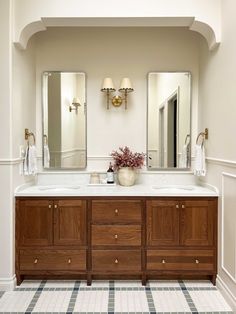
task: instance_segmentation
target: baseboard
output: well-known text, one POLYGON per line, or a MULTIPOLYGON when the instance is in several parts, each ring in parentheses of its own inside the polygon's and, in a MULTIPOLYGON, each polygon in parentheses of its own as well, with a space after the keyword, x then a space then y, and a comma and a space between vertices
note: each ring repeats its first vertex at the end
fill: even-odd
POLYGON ((228 303, 231 307, 234 313, 236 313, 236 298, 232 293, 228 287, 222 279, 218 276, 217 275, 216 284, 217 288, 218 288, 228 303))
POLYGON ((15 289, 16 285, 16 277, 15 275, 11 278, 0 278, 0 291, 11 291, 15 289))

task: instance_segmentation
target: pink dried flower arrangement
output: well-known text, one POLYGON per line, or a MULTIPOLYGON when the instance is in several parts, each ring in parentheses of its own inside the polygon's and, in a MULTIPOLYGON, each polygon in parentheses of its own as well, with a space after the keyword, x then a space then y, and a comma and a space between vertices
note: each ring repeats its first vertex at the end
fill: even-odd
POLYGON ((124 146, 126 147, 119 147, 119 151, 112 151, 111 156, 113 157, 114 161, 114 168, 118 170, 119 169, 123 167, 129 167, 134 168, 141 169, 144 164, 145 158, 145 154, 143 153, 136 153, 138 152, 133 153, 129 148, 130 147, 124 146))

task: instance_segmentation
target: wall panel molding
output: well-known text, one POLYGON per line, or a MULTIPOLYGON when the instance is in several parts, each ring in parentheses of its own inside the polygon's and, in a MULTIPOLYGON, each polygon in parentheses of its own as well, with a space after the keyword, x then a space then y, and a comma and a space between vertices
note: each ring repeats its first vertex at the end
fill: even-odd
MULTIPOLYGON (((236 253, 235 249, 236 241, 236 223, 234 218, 231 212, 234 212, 234 209, 236 201, 236 197, 235 193, 230 191, 229 184, 232 185, 227 179, 233 181, 236 187, 236 175, 230 173, 222 172, 222 198, 221 203, 222 201, 221 226, 221 244, 222 248, 221 261, 221 266, 224 271, 231 279, 236 284, 236 253), (232 251, 229 247, 225 248, 225 242, 226 230, 227 232, 227 246, 232 246, 232 251), (227 266, 224 259, 228 258, 228 264, 227 266), (226 186, 226 185, 228 185, 228 191, 226 186), (230 256, 228 255, 233 254, 230 256)), ((234 186, 233 189, 234 192, 234 186)))
POLYGON ((235 312, 236 310, 236 299, 232 292, 231 291, 228 286, 220 276, 218 274, 216 281, 216 285, 217 287, 223 295, 226 300, 232 308, 235 312))

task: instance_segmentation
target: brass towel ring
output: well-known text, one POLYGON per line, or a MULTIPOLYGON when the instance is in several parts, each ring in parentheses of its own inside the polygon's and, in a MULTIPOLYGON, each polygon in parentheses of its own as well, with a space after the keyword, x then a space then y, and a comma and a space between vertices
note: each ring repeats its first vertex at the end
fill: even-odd
POLYGON ((187 143, 188 137, 190 141, 190 134, 187 134, 185 140, 185 146, 187 143))
POLYGON ((205 132, 200 132, 197 137, 196 142, 197 145, 200 137, 201 137, 202 140, 201 145, 203 145, 206 138, 207 140, 208 138, 208 128, 205 128, 205 132))
POLYGON ((25 131, 25 141, 26 139, 29 145, 29 141, 30 137, 33 137, 33 142, 35 146, 35 137, 34 133, 28 131, 30 130, 26 128, 25 131))
POLYGON ((48 138, 46 134, 43 135, 44 141, 44 145, 48 145, 48 138))

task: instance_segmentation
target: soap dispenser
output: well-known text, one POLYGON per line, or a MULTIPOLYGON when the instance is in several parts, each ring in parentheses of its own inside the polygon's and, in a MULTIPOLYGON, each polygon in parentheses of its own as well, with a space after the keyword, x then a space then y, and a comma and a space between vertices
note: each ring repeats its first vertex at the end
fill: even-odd
POLYGON ((107 172, 107 183, 109 184, 113 184, 114 182, 114 171, 111 163, 111 161, 108 169, 107 172))

